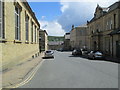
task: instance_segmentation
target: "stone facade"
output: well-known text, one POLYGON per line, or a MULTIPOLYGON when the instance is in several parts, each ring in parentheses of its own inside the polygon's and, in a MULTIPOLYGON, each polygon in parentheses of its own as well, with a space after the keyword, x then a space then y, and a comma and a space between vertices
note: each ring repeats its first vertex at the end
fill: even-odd
POLYGON ((71 50, 70 39, 70 33, 66 33, 64 36, 64 44, 63 49, 66 50, 71 50))
POLYGON ((63 41, 50 41, 48 42, 49 50, 56 50, 63 49, 63 41))
POLYGON ((47 30, 40 30, 39 33, 39 37, 40 35, 39 40, 39 46, 40 52, 43 51, 49 50, 48 49, 48 35, 46 31, 47 30))
POLYGON ((70 33, 70 38, 71 48, 73 49, 77 48, 75 49, 80 49, 85 48, 89 49, 89 39, 87 38, 89 38, 88 34, 89 32, 87 28, 87 26, 80 26, 78 27, 72 28, 71 32, 70 33))
POLYGON ((16 2, 3 2, 2 5, 3 6, 2 9, 3 18, 2 25, 3 26, 1 30, 0 31, 0 52, 0 57, 2 61, 2 65, 0 65, 1 68, 2 66, 2 70, 5 70, 10 68, 16 65, 34 57, 37 57, 39 54, 39 30, 40 26, 36 18, 34 13, 31 9, 28 3, 26 2, 21 2, 21 0, 16 0, 16 2))
POLYGON ((89 35, 90 39, 90 49, 93 50, 99 50, 103 52, 107 55, 112 55, 110 56, 116 57, 117 52, 118 53, 120 54, 120 51, 116 51, 117 42, 120 41, 119 36, 120 38, 120 1, 117 2, 110 6, 106 8, 103 8, 98 5, 97 5, 94 15, 93 19, 87 23, 89 31, 90 31, 89 35))

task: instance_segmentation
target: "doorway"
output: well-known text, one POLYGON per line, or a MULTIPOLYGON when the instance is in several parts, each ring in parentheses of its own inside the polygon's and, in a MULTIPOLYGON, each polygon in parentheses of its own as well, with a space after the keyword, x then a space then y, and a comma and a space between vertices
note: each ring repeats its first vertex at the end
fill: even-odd
POLYGON ((119 59, 120 57, 120 41, 116 41, 116 55, 119 59))

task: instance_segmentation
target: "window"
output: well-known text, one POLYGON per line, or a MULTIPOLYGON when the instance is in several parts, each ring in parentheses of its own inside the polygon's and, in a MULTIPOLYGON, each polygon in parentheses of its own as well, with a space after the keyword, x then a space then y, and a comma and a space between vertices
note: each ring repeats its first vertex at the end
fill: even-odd
POLYGON ((37 28, 37 44, 39 41, 38 42, 39 38, 38 40, 39 35, 38 37, 39 33, 37 28))
POLYGON ((4 7, 2 0, 0 0, 0 38, 3 38, 1 39, 5 38, 4 34, 5 36, 4 31, 4 23, 3 12, 4 14, 3 9, 3 5, 4 7))
POLYGON ((29 41, 29 16, 27 14, 25 19, 26 27, 26 41, 29 41))
POLYGON ((2 2, 0 0, 0 37, 2 37, 2 2))
POLYGON ((31 20, 31 42, 33 42, 33 22, 31 20))
POLYGON ((21 39, 20 34, 20 9, 19 8, 15 6, 15 38, 16 40, 20 40, 21 39))
POLYGON ((112 29, 112 20, 113 19, 109 18, 108 19, 106 22, 106 30, 108 30, 112 29))
POLYGON ((112 20, 110 20, 110 29, 112 29, 112 20))
POLYGON ((116 27, 116 14, 114 14, 114 30, 116 27))
POLYGON ((36 25, 35 27, 35 43, 36 41, 36 25))
POLYGON ((107 19, 106 30, 108 30, 108 21, 107 19))

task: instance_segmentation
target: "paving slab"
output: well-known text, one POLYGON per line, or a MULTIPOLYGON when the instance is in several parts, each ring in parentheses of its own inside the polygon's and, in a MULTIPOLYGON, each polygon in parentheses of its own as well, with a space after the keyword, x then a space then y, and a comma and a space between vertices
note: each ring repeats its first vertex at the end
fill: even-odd
POLYGON ((25 62, 17 65, 10 70, 2 73, 1 75, 0 73, 0 77, 2 77, 2 88, 6 88, 14 85, 23 81, 28 75, 29 73, 30 75, 30 71, 31 73, 33 69, 42 61, 43 53, 41 53, 40 56, 37 57, 33 59, 29 60, 28 60, 25 62))

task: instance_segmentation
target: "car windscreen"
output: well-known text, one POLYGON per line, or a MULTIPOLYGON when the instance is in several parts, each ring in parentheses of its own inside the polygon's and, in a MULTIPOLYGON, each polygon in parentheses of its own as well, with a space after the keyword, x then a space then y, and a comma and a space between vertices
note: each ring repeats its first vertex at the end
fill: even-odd
POLYGON ((51 51, 46 51, 46 53, 51 53, 51 51))

